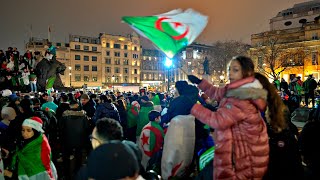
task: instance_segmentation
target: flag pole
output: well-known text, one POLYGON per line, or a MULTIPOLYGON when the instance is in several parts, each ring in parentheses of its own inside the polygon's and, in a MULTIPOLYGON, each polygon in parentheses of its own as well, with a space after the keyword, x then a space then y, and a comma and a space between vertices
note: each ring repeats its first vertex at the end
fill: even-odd
POLYGON ((51 42, 51 33, 50 24, 48 27, 48 41, 51 42))

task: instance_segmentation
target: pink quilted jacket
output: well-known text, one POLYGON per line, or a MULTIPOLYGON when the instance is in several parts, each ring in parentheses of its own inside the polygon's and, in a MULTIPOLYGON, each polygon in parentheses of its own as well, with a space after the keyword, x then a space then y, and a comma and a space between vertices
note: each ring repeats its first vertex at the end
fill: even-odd
POLYGON ((223 88, 218 88, 204 80, 199 84, 199 88, 205 92, 209 97, 216 100, 220 103, 217 111, 213 112, 198 104, 194 105, 191 112, 197 119, 215 129, 216 137, 216 144, 214 162, 214 180, 241 179, 261 179, 266 172, 269 158, 269 146, 266 125, 261 116, 260 112, 265 110, 266 106, 267 91, 263 89, 259 81, 253 77, 249 77, 232 83, 223 88))

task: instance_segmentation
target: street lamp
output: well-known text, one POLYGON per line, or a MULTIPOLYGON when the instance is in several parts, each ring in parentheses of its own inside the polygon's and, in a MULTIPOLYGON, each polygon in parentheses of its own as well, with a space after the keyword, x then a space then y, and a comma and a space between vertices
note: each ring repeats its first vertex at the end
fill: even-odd
POLYGON ((115 77, 116 76, 112 75, 112 81, 113 93, 114 91, 114 85, 115 77))
POLYGON ((169 94, 170 79, 169 77, 170 73, 170 68, 172 65, 172 59, 166 58, 165 63, 165 65, 168 69, 168 89, 167 90, 169 94))
POLYGON ((223 83, 224 81, 224 76, 222 75, 220 75, 219 79, 220 77, 220 83, 223 83))
POLYGON ((71 89, 71 74, 72 76, 71 71, 72 67, 70 65, 69 67, 69 86, 71 89))

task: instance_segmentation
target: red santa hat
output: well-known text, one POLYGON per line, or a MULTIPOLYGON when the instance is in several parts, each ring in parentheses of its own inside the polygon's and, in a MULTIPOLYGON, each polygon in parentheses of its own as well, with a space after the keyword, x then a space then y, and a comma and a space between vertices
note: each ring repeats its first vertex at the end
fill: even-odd
POLYGON ((22 126, 26 126, 31 127, 36 130, 43 133, 45 131, 42 129, 43 121, 38 117, 33 117, 30 119, 25 119, 22 125, 22 126))

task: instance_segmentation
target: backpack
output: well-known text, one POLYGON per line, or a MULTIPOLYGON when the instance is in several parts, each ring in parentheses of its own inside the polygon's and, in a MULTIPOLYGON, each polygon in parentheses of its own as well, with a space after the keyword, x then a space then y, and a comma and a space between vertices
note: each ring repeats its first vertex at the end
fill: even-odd
POLYGON ((263 179, 266 180, 273 179, 303 179, 303 171, 302 160, 299 151, 298 146, 298 142, 292 130, 288 128, 283 130, 278 133, 274 132, 270 125, 267 125, 268 130, 269 142, 270 151, 269 154, 269 160, 268 169, 263 179))

